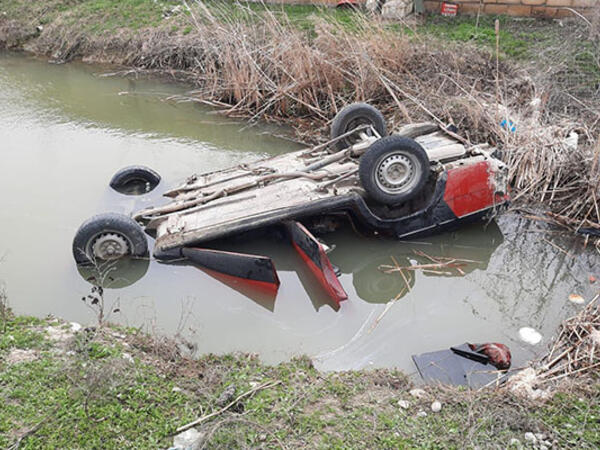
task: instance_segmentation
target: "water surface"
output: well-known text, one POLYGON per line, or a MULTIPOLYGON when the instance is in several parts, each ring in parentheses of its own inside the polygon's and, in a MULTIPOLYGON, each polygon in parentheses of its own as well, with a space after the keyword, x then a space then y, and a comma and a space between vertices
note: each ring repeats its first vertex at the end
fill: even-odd
MULTIPOLYGON (((517 365, 544 350, 561 319, 578 311, 566 298, 574 291, 590 299, 595 289, 587 280, 597 256, 594 252, 580 252, 577 244, 540 230, 541 226, 507 214, 496 221, 408 243, 361 237, 347 228, 326 237, 328 244, 336 246, 329 258, 343 271, 340 279, 350 298, 337 310, 318 291, 287 244, 265 240, 248 243, 240 249, 274 256, 282 284, 274 302, 252 299, 193 267, 165 265, 152 261, 138 266, 122 280, 113 279, 105 297, 110 320, 163 333, 184 335, 197 346, 197 353, 242 351, 258 353, 265 362, 273 363, 303 354, 311 355, 320 369, 339 370, 368 367, 397 367, 414 373, 410 355, 466 342, 502 342, 510 346, 517 365), (404 266, 426 263, 427 258, 417 253, 478 261, 462 268, 464 274, 415 271, 408 281, 411 289, 383 314, 387 302, 405 288, 405 282, 396 274, 383 274, 378 266, 392 263, 391 257, 404 266), (518 341, 518 329, 524 326, 535 327, 545 338, 537 347, 518 341), (549 245, 546 238, 565 250, 549 245)), ((90 292, 90 285, 74 266, 70 241, 82 220, 103 211, 130 212, 157 201, 157 195, 133 198, 110 191, 107 182, 116 170, 130 164, 147 164, 164 176, 158 191, 171 187, 195 171, 208 171, 296 149, 297 145, 273 136, 286 130, 263 126, 249 128, 194 104, 176 102, 171 97, 185 92, 187 87, 155 79, 103 77, 107 69, 79 64, 57 65, 19 55, 0 54, 0 191, 3 197, 0 212, 0 276, 15 312, 40 316, 51 314, 86 324, 94 324, 96 314, 80 299, 90 292)))

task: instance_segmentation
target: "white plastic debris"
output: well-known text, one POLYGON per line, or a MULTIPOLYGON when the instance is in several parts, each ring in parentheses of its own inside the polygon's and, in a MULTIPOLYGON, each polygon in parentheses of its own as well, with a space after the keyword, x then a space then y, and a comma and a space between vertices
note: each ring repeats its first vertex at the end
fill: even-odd
POLYGON ((570 294, 569 297, 569 301, 575 304, 581 304, 585 303, 585 301, 583 297, 581 295, 577 294, 570 294))
POLYGON ((535 345, 539 343, 542 339, 542 335, 534 329, 530 327, 522 327, 519 331, 519 338, 523 341, 531 345, 535 345))
POLYGON ((571 131, 567 137, 564 142, 566 148, 570 150, 576 150, 578 146, 579 136, 577 132, 575 131, 571 131))
POLYGON ((73 322, 70 323, 71 329, 71 331, 75 333, 81 330, 82 328, 82 327, 79 323, 73 322))
POLYGON ((431 407, 432 412, 434 412, 436 413, 441 411, 442 406, 441 402, 437 401, 432 402, 431 407))

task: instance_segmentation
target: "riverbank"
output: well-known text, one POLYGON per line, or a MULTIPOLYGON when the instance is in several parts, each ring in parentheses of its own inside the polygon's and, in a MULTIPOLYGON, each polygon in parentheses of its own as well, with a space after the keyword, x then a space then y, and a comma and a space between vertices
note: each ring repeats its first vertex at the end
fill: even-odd
POLYGON ((0 410, 0 446, 12 448, 168 448, 179 428, 203 418, 188 434, 198 440, 196 448, 214 447, 315 448, 352 446, 356 448, 399 448, 532 447, 535 440, 536 448, 596 448, 600 443, 600 392, 595 374, 561 384, 549 399, 533 401, 503 390, 468 391, 451 387, 424 387, 416 389, 403 374, 390 370, 359 371, 327 374, 316 371, 308 359, 302 358, 275 366, 266 366, 250 355, 204 356, 197 360, 187 357, 184 344, 132 330, 108 325, 86 328, 54 318, 16 317, 5 311, 2 317, 0 340, 0 380, 3 406, 0 410), (431 406, 437 401, 442 408, 435 413, 431 406))

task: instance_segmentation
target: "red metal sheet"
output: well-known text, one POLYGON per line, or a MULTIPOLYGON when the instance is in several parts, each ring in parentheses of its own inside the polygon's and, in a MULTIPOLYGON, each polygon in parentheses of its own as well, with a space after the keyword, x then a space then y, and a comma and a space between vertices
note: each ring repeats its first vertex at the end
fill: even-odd
POLYGON ((327 293, 335 302, 339 306, 340 302, 348 298, 347 294, 343 288, 336 275, 331 263, 322 246, 314 236, 301 224, 297 222, 288 222, 287 226, 290 233, 293 245, 309 269, 315 276, 320 285, 324 288, 327 293))
POLYGON ((444 196, 444 200, 458 218, 502 203, 508 200, 508 195, 504 194, 500 195, 496 194, 494 179, 495 173, 491 170, 490 163, 483 161, 478 163, 449 170, 448 172, 444 196))
POLYGON ((227 280, 236 284, 243 284, 262 291, 276 292, 280 284, 274 265, 271 259, 264 256, 254 255, 199 248, 184 248, 181 253, 191 261, 212 274, 220 274, 222 280, 227 280))

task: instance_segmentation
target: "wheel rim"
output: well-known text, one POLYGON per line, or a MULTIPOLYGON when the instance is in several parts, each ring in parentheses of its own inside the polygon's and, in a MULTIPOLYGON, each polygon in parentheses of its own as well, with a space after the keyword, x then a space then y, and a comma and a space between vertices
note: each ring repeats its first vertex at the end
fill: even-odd
POLYGON ((411 154, 399 151, 384 155, 376 165, 375 180, 378 187, 383 191, 389 194, 397 194, 409 191, 418 183, 420 164, 416 157, 411 154))
POLYGON ((89 241, 87 253, 95 258, 103 260, 116 260, 122 258, 130 253, 131 244, 125 236, 119 233, 113 232, 108 232, 96 236, 89 241))

